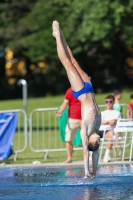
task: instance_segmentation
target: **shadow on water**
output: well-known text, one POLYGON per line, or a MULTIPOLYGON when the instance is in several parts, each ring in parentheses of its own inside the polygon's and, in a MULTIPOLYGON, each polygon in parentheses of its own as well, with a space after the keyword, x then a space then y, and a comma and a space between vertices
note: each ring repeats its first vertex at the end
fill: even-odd
POLYGON ((82 166, 74 166, 42 167, 44 166, 36 167, 37 166, 29 167, 6 167, 0 168, 0 199, 25 199, 23 198, 30 199, 48 199, 53 200, 51 199, 76 200, 100 200, 105 199, 109 200, 114 199, 112 200, 119 199, 132 199, 133 195, 132 187, 133 179, 133 165, 110 165, 106 166, 100 166, 98 170, 97 177, 93 179, 89 178, 83 180, 84 170, 82 166))

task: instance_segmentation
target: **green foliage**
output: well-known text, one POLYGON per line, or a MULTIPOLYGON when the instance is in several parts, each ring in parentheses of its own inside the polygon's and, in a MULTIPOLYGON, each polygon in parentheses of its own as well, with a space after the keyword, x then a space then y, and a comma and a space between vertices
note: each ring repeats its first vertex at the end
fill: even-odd
MULTIPOLYGON (((67 39, 68 37, 73 49, 77 49, 76 44, 80 42, 83 44, 89 41, 88 46, 95 42, 100 42, 105 48, 110 47, 114 44, 110 41, 115 37, 116 34, 125 34, 125 43, 131 40, 131 36, 132 28, 131 24, 132 16, 132 11, 133 5, 131 0, 129 3, 122 3, 117 0, 109 2, 105 0, 85 1, 86 0, 81 1, 75 0, 74 1, 54 0, 49 1, 44 0, 40 0, 32 2, 31 0, 20 2, 15 0, 5 3, 1 3, 1 18, 2 25, 4 28, 3 30, 1 26, 1 37, 5 30, 4 38, 9 39, 6 45, 11 44, 16 50, 26 48, 27 52, 24 53, 32 59, 38 60, 43 57, 47 58, 56 50, 53 50, 54 44, 54 40, 52 37, 52 28, 51 30, 52 21, 55 19, 60 20, 59 21, 67 39), (4 10, 8 10, 7 14, 4 10), (76 37, 72 37, 74 33, 76 37)), ((79 52, 81 52, 83 48, 79 48, 79 52)))
MULTIPOLYGON (((36 1, 27 0, 21 1, 14 0, 10 1, 6 1, 0 2, 0 33, 1 51, 7 46, 11 47, 15 53, 16 57, 22 56, 29 60, 28 69, 26 77, 32 77, 28 81, 32 88, 38 83, 39 88, 43 83, 42 74, 30 72, 29 65, 31 63, 36 63, 42 60, 49 64, 49 70, 45 77, 45 85, 50 88, 51 93, 60 93, 70 84, 65 80, 64 86, 59 83, 64 79, 65 73, 61 66, 61 65, 57 56, 55 40, 52 36, 52 21, 56 19, 60 22, 61 27, 68 42, 75 56, 78 60, 81 66, 92 78, 94 87, 97 90, 107 91, 119 87, 131 87, 133 78, 132 76, 133 72, 133 64, 126 62, 127 58, 132 58, 133 52, 128 50, 128 47, 133 47, 133 39, 132 35, 133 29, 132 23, 133 19, 133 0, 124 1, 114 0, 110 1, 102 0, 88 0, 90 1, 82 0, 83 1, 77 0, 52 0, 48 1, 44 0, 34 0, 36 1), (59 77, 56 80, 57 87, 55 87, 55 78, 51 77, 59 77), (126 83, 122 81, 126 79, 126 83), (51 87, 49 84, 51 80, 51 87), (39 82, 37 81, 39 77, 39 82)), ((29 90, 34 92, 30 95, 43 95, 42 90, 38 93, 32 89, 29 90)))

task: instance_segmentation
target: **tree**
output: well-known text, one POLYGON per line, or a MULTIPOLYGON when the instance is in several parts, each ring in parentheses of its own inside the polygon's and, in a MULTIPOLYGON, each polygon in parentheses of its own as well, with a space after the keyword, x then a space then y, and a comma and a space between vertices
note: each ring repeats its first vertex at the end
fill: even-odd
POLYGON ((57 56, 55 41, 52 35, 52 30, 51 28, 53 19, 57 19, 60 23, 66 38, 76 58, 87 73, 91 75, 94 87, 96 92, 105 91, 111 91, 117 87, 130 87, 133 80, 133 58, 132 60, 133 52, 133 39, 132 35, 133 29, 132 23, 133 19, 133 4, 132 0, 126 1, 112 0, 108 1, 104 0, 91 0, 87 1, 71 0, 66 1, 64 0, 53 0, 49 1, 43 0, 37 0, 33 2, 31 0, 20 2, 16 0, 6 1, 4 3, 0 3, 1 19, 0 39, 3 48, 9 46, 14 51, 14 55, 19 58, 25 59, 26 63, 27 72, 26 76, 30 86, 38 86, 41 90, 36 89, 36 91, 32 89, 32 94, 43 95, 47 93, 47 89, 49 86, 49 91, 54 94, 62 92, 68 87, 68 82, 63 68, 57 56), (47 68, 47 70, 39 67, 38 62, 43 62, 47 68), (43 89, 44 79, 45 81, 45 89, 43 89), (6 10, 10 10, 7 14, 6 10), (34 69, 30 66, 34 65, 34 69), (44 70, 47 73, 43 73, 44 70), (59 84, 62 82, 63 80, 63 84, 59 84))

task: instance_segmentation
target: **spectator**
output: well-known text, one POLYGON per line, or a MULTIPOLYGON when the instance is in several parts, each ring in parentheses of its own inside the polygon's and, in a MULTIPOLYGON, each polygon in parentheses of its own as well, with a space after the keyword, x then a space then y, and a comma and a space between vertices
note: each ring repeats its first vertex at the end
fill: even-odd
POLYGON ((133 118, 133 94, 131 94, 130 97, 130 103, 128 104, 127 111, 127 118, 133 118))
MULTIPOLYGON (((118 89, 114 91, 115 103, 113 105, 113 109, 121 113, 121 118, 122 116, 122 106, 120 104, 120 100, 122 97, 122 91, 118 89)), ((115 133, 115 137, 118 138, 119 137, 119 133, 115 133)), ((118 140, 116 140, 115 143, 116 147, 118 144, 118 140)))
MULTIPOLYGON (((101 138, 103 137, 103 133, 105 128, 115 128, 115 126, 117 122, 117 120, 121 118, 121 116, 120 112, 113 110, 113 106, 114 102, 115 99, 113 95, 109 95, 105 98, 106 102, 105 100, 106 106, 106 110, 101 112, 102 118, 102 120, 100 128, 99 134, 101 138)), ((106 151, 104 157, 104 162, 109 162, 111 160, 110 153, 110 152, 112 148, 112 142, 109 140, 108 140, 106 148, 106 151)), ((107 130, 105 136, 105 137, 110 139, 113 138, 114 132, 113 130, 107 130)))
POLYGON ((120 104, 120 100, 122 97, 122 91, 120 90, 116 90, 114 91, 115 103, 113 105, 113 109, 120 112, 122 115, 122 106, 120 104))
POLYGON ((71 86, 66 92, 63 103, 61 104, 60 109, 56 112, 56 116, 59 117, 61 117, 62 113, 66 108, 68 105, 68 120, 65 131, 66 133, 65 137, 67 153, 67 159, 64 163, 64 164, 73 162, 72 161, 72 158, 73 146, 72 142, 75 136, 76 132, 81 125, 81 104, 79 100, 78 100, 73 96, 71 86))

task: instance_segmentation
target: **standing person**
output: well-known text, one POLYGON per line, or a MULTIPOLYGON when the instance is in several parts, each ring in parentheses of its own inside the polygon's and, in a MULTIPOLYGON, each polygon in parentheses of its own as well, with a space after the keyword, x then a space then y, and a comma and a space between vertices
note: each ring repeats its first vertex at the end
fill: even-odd
POLYGON ((113 109, 120 112, 122 115, 122 106, 120 104, 120 100, 122 97, 122 91, 120 90, 115 90, 114 93, 115 101, 113 105, 113 109))
MULTIPOLYGON (((121 113, 121 118, 122 116, 122 106, 120 104, 120 100, 122 97, 122 91, 118 89, 114 91, 114 95, 115 101, 113 105, 113 109, 121 113)), ((115 133, 115 137, 118 138, 119 137, 119 133, 115 133)), ((115 145, 118 146, 118 140, 115 140, 115 145)))
POLYGON ((133 118, 133 94, 131 94, 130 97, 130 103, 128 104, 127 111, 127 118, 133 118))
MULTIPOLYGON (((99 134, 101 137, 102 139, 103 135, 103 132, 105 131, 103 131, 106 127, 106 129, 109 128, 109 130, 106 131, 105 137, 111 139, 112 139, 114 135, 114 131, 113 130, 115 127, 118 120, 119 119, 121 119, 121 115, 120 112, 114 110, 113 107, 114 101, 115 99, 113 95, 108 95, 105 99, 106 106, 106 110, 101 112, 102 120, 100 128, 99 134), (113 129, 110 130, 110 128, 111 128, 113 129)), ((104 156, 104 160, 102 161, 107 162, 111 161, 110 152, 112 148, 112 144, 113 145, 111 141, 109 139, 106 147, 106 151, 104 156)))
POLYGON ((68 106, 68 120, 65 131, 66 133, 65 137, 67 153, 67 159, 64 163, 64 164, 73 162, 72 161, 72 158, 73 146, 72 142, 76 133, 78 129, 81 125, 81 105, 80 101, 73 96, 71 87, 66 91, 65 95, 64 100, 60 107, 60 109, 56 112, 56 116, 59 117, 63 116, 62 115, 62 113, 68 106))
POLYGON ((100 136, 98 135, 101 122, 101 113, 96 103, 94 95, 94 92, 90 78, 80 67, 78 63, 73 56, 71 51, 59 26, 59 24, 57 21, 53 21, 53 26, 52 24, 53 32, 53 36, 54 36, 56 40, 58 57, 66 70, 68 78, 69 79, 74 97, 78 99, 81 103, 81 114, 82 118, 81 125, 81 136, 83 148, 84 156, 84 160, 85 176, 84 178, 90 177, 95 177, 96 175, 96 171, 98 163, 98 150, 100 142, 100 136), (92 158, 92 163, 93 169, 91 174, 89 170, 89 151, 93 151, 92 158))

